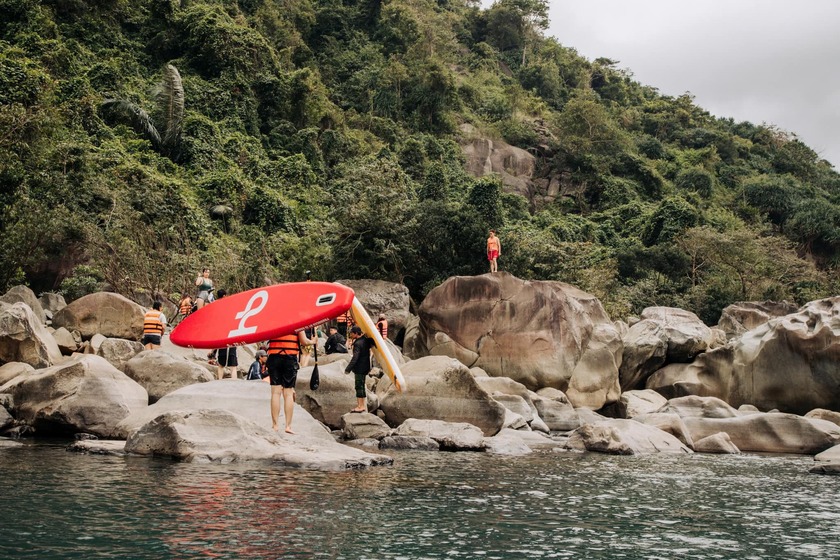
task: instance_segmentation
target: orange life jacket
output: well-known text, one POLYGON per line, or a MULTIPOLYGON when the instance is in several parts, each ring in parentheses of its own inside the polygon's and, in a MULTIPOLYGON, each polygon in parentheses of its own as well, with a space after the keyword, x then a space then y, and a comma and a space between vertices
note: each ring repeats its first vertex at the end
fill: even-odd
POLYGON ((376 323, 377 327, 377 328, 383 338, 387 338, 388 332, 388 322, 386 319, 382 319, 376 323))
POLYGON ((144 327, 143 334, 153 334, 164 335, 164 325, 160 318, 161 318, 162 312, 157 310, 149 310, 144 317, 144 327))
POLYGON ((192 308, 192 304, 191 300, 184 300, 182 303, 180 309, 179 307, 180 314, 185 316, 189 314, 190 313, 192 308))
POLYGON ((299 353, 299 339, 297 334, 291 334, 279 337, 279 338, 270 340, 268 346, 267 355, 278 354, 293 356, 297 356, 299 353))
POLYGON ((353 325, 354 323, 352 316, 349 310, 343 314, 338 316, 335 320, 339 323, 346 323, 349 325, 353 325))

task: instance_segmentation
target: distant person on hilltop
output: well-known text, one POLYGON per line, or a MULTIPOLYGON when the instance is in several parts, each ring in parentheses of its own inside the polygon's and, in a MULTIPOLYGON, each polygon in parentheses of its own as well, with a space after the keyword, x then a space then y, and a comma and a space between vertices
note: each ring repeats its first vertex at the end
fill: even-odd
POLYGON ((211 301, 211 293, 213 289, 213 281, 209 278, 210 272, 209 268, 204 268, 201 274, 196 278, 195 283, 198 289, 198 293, 196 301, 196 305, 197 309, 201 309, 205 305, 211 301))
POLYGON ((501 253, 501 246, 499 238, 495 235, 495 230, 490 230, 488 239, 487 240, 487 257, 490 263, 490 273, 497 272, 497 260, 501 253))

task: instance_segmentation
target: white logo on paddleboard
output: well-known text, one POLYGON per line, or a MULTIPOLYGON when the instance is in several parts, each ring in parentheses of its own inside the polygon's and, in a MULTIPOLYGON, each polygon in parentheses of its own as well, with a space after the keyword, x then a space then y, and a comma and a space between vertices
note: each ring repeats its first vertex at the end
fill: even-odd
POLYGON ((240 320, 238 328, 230 331, 228 336, 232 337, 251 334, 257 331, 257 326, 246 327, 245 324, 248 319, 260 313, 264 308, 268 301, 268 291, 262 290, 253 295, 249 300, 244 310, 236 314, 235 318, 240 320), (259 306, 255 306, 257 300, 260 300, 259 306))

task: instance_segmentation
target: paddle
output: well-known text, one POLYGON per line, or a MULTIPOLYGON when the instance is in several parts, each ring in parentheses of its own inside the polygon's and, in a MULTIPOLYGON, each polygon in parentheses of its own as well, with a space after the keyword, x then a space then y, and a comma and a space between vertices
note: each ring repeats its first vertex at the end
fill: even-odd
POLYGON ((318 344, 317 329, 316 332, 315 343, 313 346, 314 354, 314 358, 315 364, 311 375, 310 382, 310 389, 314 391, 319 388, 320 382, 318 367, 318 361, 317 348, 318 344))

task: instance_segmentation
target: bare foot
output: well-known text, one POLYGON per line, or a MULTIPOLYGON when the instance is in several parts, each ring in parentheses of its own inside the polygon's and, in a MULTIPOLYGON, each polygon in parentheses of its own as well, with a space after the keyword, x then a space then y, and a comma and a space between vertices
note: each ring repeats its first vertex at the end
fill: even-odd
POLYGON ((274 425, 273 423, 272 428, 274 431, 279 431, 279 425, 275 424, 274 425))
POLYGON ((289 427, 288 426, 285 430, 285 434, 286 433, 294 435, 296 433, 289 427))

